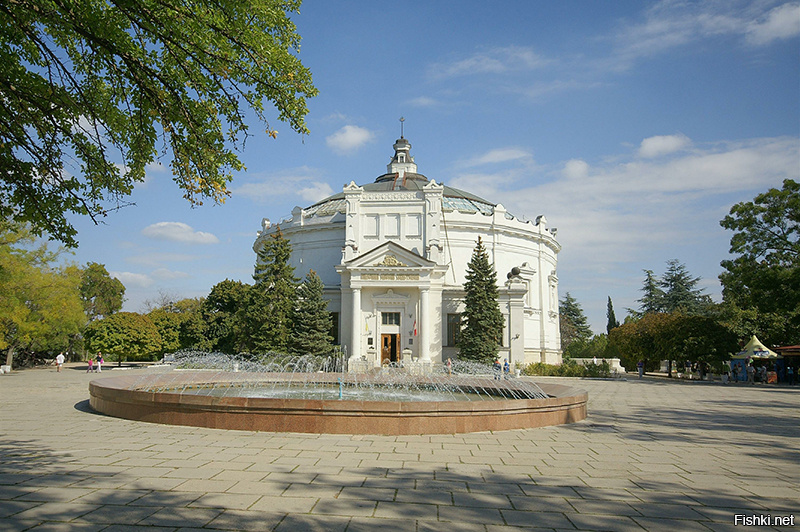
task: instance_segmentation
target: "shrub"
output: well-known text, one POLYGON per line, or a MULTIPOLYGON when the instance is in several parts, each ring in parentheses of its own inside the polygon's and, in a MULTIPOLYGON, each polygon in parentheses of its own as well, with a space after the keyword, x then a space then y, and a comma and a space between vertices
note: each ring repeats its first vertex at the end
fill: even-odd
POLYGON ((575 361, 567 359, 560 365, 552 365, 539 362, 529 364, 522 369, 522 374, 532 376, 549 376, 572 377, 584 377, 607 378, 611 376, 610 364, 605 360, 598 364, 593 364, 586 366, 579 365, 575 361))

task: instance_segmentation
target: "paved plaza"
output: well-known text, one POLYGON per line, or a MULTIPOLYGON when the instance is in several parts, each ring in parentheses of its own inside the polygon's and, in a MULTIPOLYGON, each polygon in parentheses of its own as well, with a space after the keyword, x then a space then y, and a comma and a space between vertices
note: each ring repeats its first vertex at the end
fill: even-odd
POLYGON ((50 368, 0 374, 0 530, 127 531, 253 530, 262 531, 474 531, 491 532, 529 530, 764 530, 793 528, 734 526, 735 515, 796 516, 800 525, 800 388, 672 382, 665 379, 595 380, 558 379, 589 391, 589 418, 573 425, 492 433, 424 436, 363 436, 263 433, 158 425, 100 416, 88 407, 88 380, 118 373, 86 374, 83 366, 67 366, 61 374, 50 368))

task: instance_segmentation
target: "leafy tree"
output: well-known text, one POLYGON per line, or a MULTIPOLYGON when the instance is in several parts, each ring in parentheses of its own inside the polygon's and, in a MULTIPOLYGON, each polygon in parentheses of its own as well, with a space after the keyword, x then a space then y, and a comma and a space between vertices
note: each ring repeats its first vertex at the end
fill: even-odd
POLYGON ((116 359, 119 366, 125 359, 150 359, 158 353, 161 347, 161 339, 157 328, 146 315, 128 312, 120 312, 90 323, 84 334, 87 349, 92 352, 102 352, 104 356, 110 355, 111 359, 116 359))
POLYGON ((309 72, 295 55, 301 40, 289 15, 299 10, 300 0, 199 1, 188 3, 149 0, 71 3, 33 0, 1 3, 0 10, 0 169, 0 216, 31 222, 33 230, 74 246, 76 232, 66 213, 87 215, 96 221, 110 209, 121 206, 136 182, 144 180, 146 165, 169 153, 174 177, 190 204, 201 204, 204 198, 222 202, 229 194, 225 186, 243 165, 235 153, 249 136, 246 115, 251 110, 265 126, 269 136, 278 135, 266 119, 265 101, 271 103, 278 118, 300 133, 305 133, 306 98, 316 95, 309 72))
POLYGON ((80 271, 74 266, 61 267, 54 263, 58 254, 49 250, 46 244, 36 245, 28 226, 10 223, 0 223, 0 349, 6 352, 6 365, 14 366, 15 355, 27 356, 46 355, 54 351, 74 350, 76 340, 86 321, 79 295, 80 271))
MULTIPOLYGON (((781 189, 773 188, 755 197, 754 201, 738 203, 732 207, 729 214, 720 223, 722 227, 734 231, 730 244, 730 253, 739 256, 722 261, 721 265, 725 270, 719 277, 723 287, 723 300, 729 306, 728 313, 736 323, 758 328, 765 337, 769 337, 774 345, 797 343, 800 338, 800 217, 800 184, 790 179, 785 179, 781 189)), ((744 330, 744 338, 754 333, 758 329, 744 330)))
POLYGON ((183 299, 167 307, 158 308, 150 311, 147 316, 152 322, 155 325, 161 339, 161 343, 157 354, 170 353, 189 346, 184 343, 184 337, 181 335, 184 330, 184 324, 199 315, 200 311, 201 302, 195 299, 183 299))
POLYGON ((487 252, 479 236, 467 269, 465 286, 465 309, 462 315, 462 329, 458 340, 459 356, 464 359, 485 362, 491 362, 497 355, 503 329, 504 321, 498 302, 497 276, 493 266, 489 262, 487 252))
POLYGON ((298 287, 297 293, 298 299, 293 321, 292 350, 297 354, 328 355, 333 352, 333 338, 330 334, 332 323, 331 313, 327 310, 328 302, 323 297, 324 286, 319 276, 311 269, 304 282, 298 287))
POLYGON ((608 295, 607 308, 607 334, 613 329, 620 326, 619 322, 616 318, 611 298, 608 295))
POLYGON ((89 262, 81 273, 80 295, 83 302, 86 315, 90 321, 106 316, 121 310, 124 300, 125 287, 121 281, 111 277, 103 264, 89 262))
MULTIPOLYGON (((247 316, 247 306, 251 298, 252 286, 241 282, 226 279, 214 285, 202 306, 202 324, 206 325, 202 335, 209 344, 208 348, 231 354, 235 354, 247 349, 248 343, 245 336, 245 325, 243 321, 247 316)), ((201 326, 191 323, 192 327, 198 328, 201 326)))
POLYGON ((268 238, 257 254, 258 258, 253 277, 256 283, 250 292, 250 300, 247 308, 246 325, 250 332, 248 336, 253 350, 260 353, 271 351, 288 352, 291 344, 293 314, 297 298, 298 279, 294 277, 294 268, 289 262, 291 255, 291 245, 279 229, 268 238))
POLYGON ((675 312, 673 313, 648 313, 637 320, 631 320, 613 330, 609 335, 609 345, 618 350, 623 366, 627 368, 636 367, 636 363, 640 360, 644 361, 646 369, 651 371, 658 368, 662 360, 668 360, 668 374, 672 374, 672 361, 676 361, 681 366, 687 361, 707 363, 712 366, 729 357, 737 348, 737 336, 715 317, 675 312))
POLYGON ((592 358, 596 357, 599 359, 608 358, 612 358, 608 351, 608 343, 606 334, 595 335, 588 339, 581 339, 573 341, 564 351, 564 359, 583 358, 592 358))
POLYGON ((630 369, 635 367, 640 359, 644 362, 646 370, 652 371, 658 368, 661 360, 671 360, 675 350, 674 325, 677 315, 664 313, 650 312, 637 319, 626 320, 624 324, 612 330, 608 336, 608 343, 619 353, 622 366, 630 369))

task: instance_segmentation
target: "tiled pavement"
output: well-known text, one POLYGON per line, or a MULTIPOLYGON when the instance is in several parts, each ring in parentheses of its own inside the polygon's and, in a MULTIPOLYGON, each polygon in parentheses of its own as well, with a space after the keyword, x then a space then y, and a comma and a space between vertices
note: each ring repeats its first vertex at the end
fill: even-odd
POLYGON ((0 530, 109 531, 271 530, 280 531, 404 531, 629 530, 733 530, 735 514, 785 516, 800 514, 800 388, 668 382, 664 380, 571 380, 590 394, 589 419, 575 425, 494 433, 399 437, 260 433, 155 425, 95 415, 88 406, 88 381, 99 376, 86 374, 82 367, 68 367, 60 374, 53 369, 27 370, 0 377, 0 530))

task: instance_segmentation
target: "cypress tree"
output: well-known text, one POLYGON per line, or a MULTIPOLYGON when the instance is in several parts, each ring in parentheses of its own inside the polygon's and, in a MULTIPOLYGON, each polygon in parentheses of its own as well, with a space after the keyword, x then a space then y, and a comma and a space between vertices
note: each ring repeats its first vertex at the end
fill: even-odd
POLYGON ((611 330, 619 326, 620 324, 616 318, 611 298, 608 295, 607 308, 607 332, 609 335, 611 330))
POLYGON ((465 288, 465 310, 462 316, 462 330, 458 342, 459 354, 461 358, 489 363, 496 357, 503 329, 504 321, 498 302, 498 292, 495 269, 489 262, 488 255, 479 236, 467 269, 465 288))
POLYGON ((296 304, 298 279, 294 277, 294 267, 289 264, 291 253, 291 245, 279 229, 267 239, 264 245, 258 252, 258 259, 253 277, 256 283, 251 291, 252 297, 247 311, 252 347, 256 352, 263 353, 270 351, 288 352, 290 347, 294 309, 296 304))
POLYGON ((332 321, 331 314, 327 311, 328 302, 323 299, 323 290, 324 286, 319 276, 312 269, 297 290, 298 299, 294 317, 292 348, 297 355, 330 355, 333 350, 331 333, 332 321))

